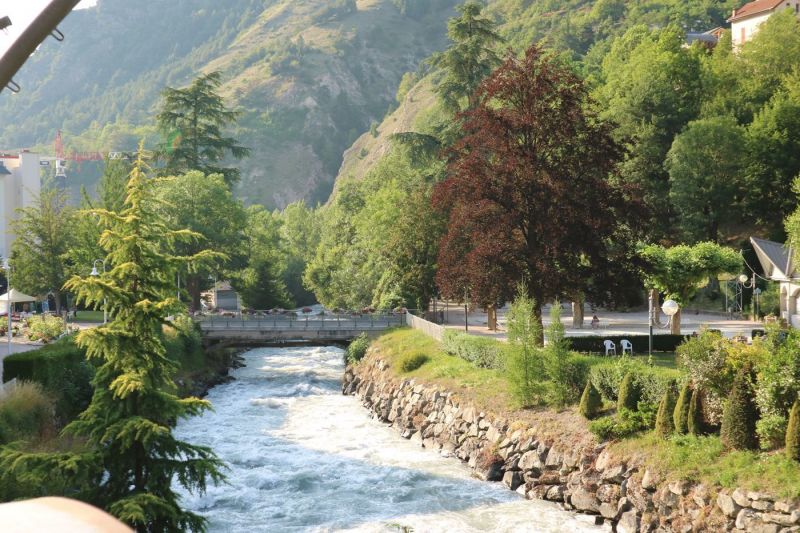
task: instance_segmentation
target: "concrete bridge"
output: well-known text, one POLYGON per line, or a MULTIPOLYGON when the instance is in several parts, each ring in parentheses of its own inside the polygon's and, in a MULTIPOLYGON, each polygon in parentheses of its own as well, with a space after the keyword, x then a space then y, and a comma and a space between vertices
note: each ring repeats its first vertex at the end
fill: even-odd
POLYGON ((362 333, 379 333, 387 329, 405 325, 407 317, 403 314, 367 314, 363 315, 319 315, 294 317, 283 315, 275 315, 259 317, 238 317, 232 318, 217 316, 197 318, 206 345, 255 345, 269 343, 294 342, 348 342, 362 333))

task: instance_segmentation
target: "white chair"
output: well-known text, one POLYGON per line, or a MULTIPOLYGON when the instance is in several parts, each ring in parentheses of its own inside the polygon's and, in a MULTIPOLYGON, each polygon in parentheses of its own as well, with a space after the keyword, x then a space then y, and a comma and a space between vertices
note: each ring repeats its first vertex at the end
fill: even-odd
POLYGON ((616 349, 615 343, 613 341, 609 340, 604 340, 605 354, 607 356, 611 354, 615 355, 617 354, 616 349))
POLYGON ((622 351, 623 355, 627 352, 628 354, 633 355, 632 344, 629 340, 625 339, 622 339, 621 342, 622 351))

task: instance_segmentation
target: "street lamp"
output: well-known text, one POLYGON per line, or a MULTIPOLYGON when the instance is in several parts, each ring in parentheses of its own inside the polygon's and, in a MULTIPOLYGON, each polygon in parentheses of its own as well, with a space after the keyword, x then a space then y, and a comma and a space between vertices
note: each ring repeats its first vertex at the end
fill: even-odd
MULTIPOLYGON (((655 312, 652 291, 649 298, 649 339, 648 350, 649 360, 652 364, 653 334, 653 329, 655 318, 655 312)), ((667 299, 662 305, 661 310, 671 321, 673 316, 678 312, 680 308, 678 303, 671 299, 667 299)))
MULTIPOLYGON (((738 277, 738 282, 745 288, 749 289, 753 289, 753 302, 754 307, 753 312, 753 319, 756 319, 755 309, 756 293, 756 275, 754 271, 752 273, 752 277, 749 284, 747 283, 749 278, 746 274, 740 274, 738 277)), ((744 310, 743 309, 743 304, 740 300, 740 309, 744 310)), ((740 293, 740 299, 742 296, 740 293)))
MULTIPOLYGON (((98 277, 99 273, 97 269, 97 264, 100 263, 102 264, 102 271, 104 275, 106 272, 106 264, 105 260, 98 259, 93 262, 93 268, 90 275, 94 277, 98 277)), ((107 310, 107 300, 104 296, 103 305, 104 305, 103 310, 103 314, 104 318, 103 320, 103 324, 107 324, 107 317, 108 319, 107 310)))

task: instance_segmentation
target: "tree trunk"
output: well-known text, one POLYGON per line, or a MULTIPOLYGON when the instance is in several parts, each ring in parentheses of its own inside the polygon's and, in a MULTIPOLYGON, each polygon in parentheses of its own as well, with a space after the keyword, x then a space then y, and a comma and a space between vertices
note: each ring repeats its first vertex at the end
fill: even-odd
POLYGON ((61 292, 59 291, 53 291, 54 301, 56 309, 55 308, 56 315, 60 316, 61 314, 61 292))
POLYGON ((649 297, 652 298, 653 306, 653 317, 654 325, 661 326, 661 309, 659 299, 659 291, 655 289, 651 289, 649 297))
POLYGON ((488 329, 491 331, 497 331, 497 311, 495 305, 490 305, 487 307, 488 329))
POLYGON ((671 326, 671 334, 676 335, 681 335, 681 310, 679 309, 677 313, 672 317, 671 326))
POLYGON ((536 341, 537 346, 544 346, 544 333, 542 317, 542 308, 537 299, 534 308, 534 320, 538 323, 539 327, 538 334, 536 341))
POLYGON ((186 281, 186 289, 190 296, 190 311, 195 312, 201 310, 201 294, 200 277, 196 275, 191 275, 186 281))
POLYGON ((584 320, 584 298, 581 298, 573 300, 572 304, 572 308, 573 320, 572 318, 573 327, 579 329, 583 328, 584 320))

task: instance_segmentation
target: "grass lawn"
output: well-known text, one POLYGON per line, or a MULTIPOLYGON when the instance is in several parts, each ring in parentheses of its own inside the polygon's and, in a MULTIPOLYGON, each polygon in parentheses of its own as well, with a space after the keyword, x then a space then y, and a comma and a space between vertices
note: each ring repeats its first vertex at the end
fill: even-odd
POLYGON ((746 490, 763 491, 778 497, 793 498, 800 497, 800 463, 787 459, 782 450, 771 453, 761 453, 753 451, 742 451, 726 452, 718 436, 675 436, 668 440, 660 440, 652 431, 643 435, 612 444, 611 450, 624 455, 643 454, 647 464, 668 479, 682 479, 730 488, 740 487, 746 490))
POLYGON ((77 311, 74 321, 78 322, 99 323, 103 322, 103 310, 85 310, 83 311, 77 311))
MULTIPOLYGON (((653 353, 652 357, 654 366, 673 369, 677 369, 676 353, 672 352, 660 352, 656 353, 653 353)), ((643 355, 638 354, 633 356, 634 359, 643 363, 648 363, 649 357, 647 354, 643 355)))

